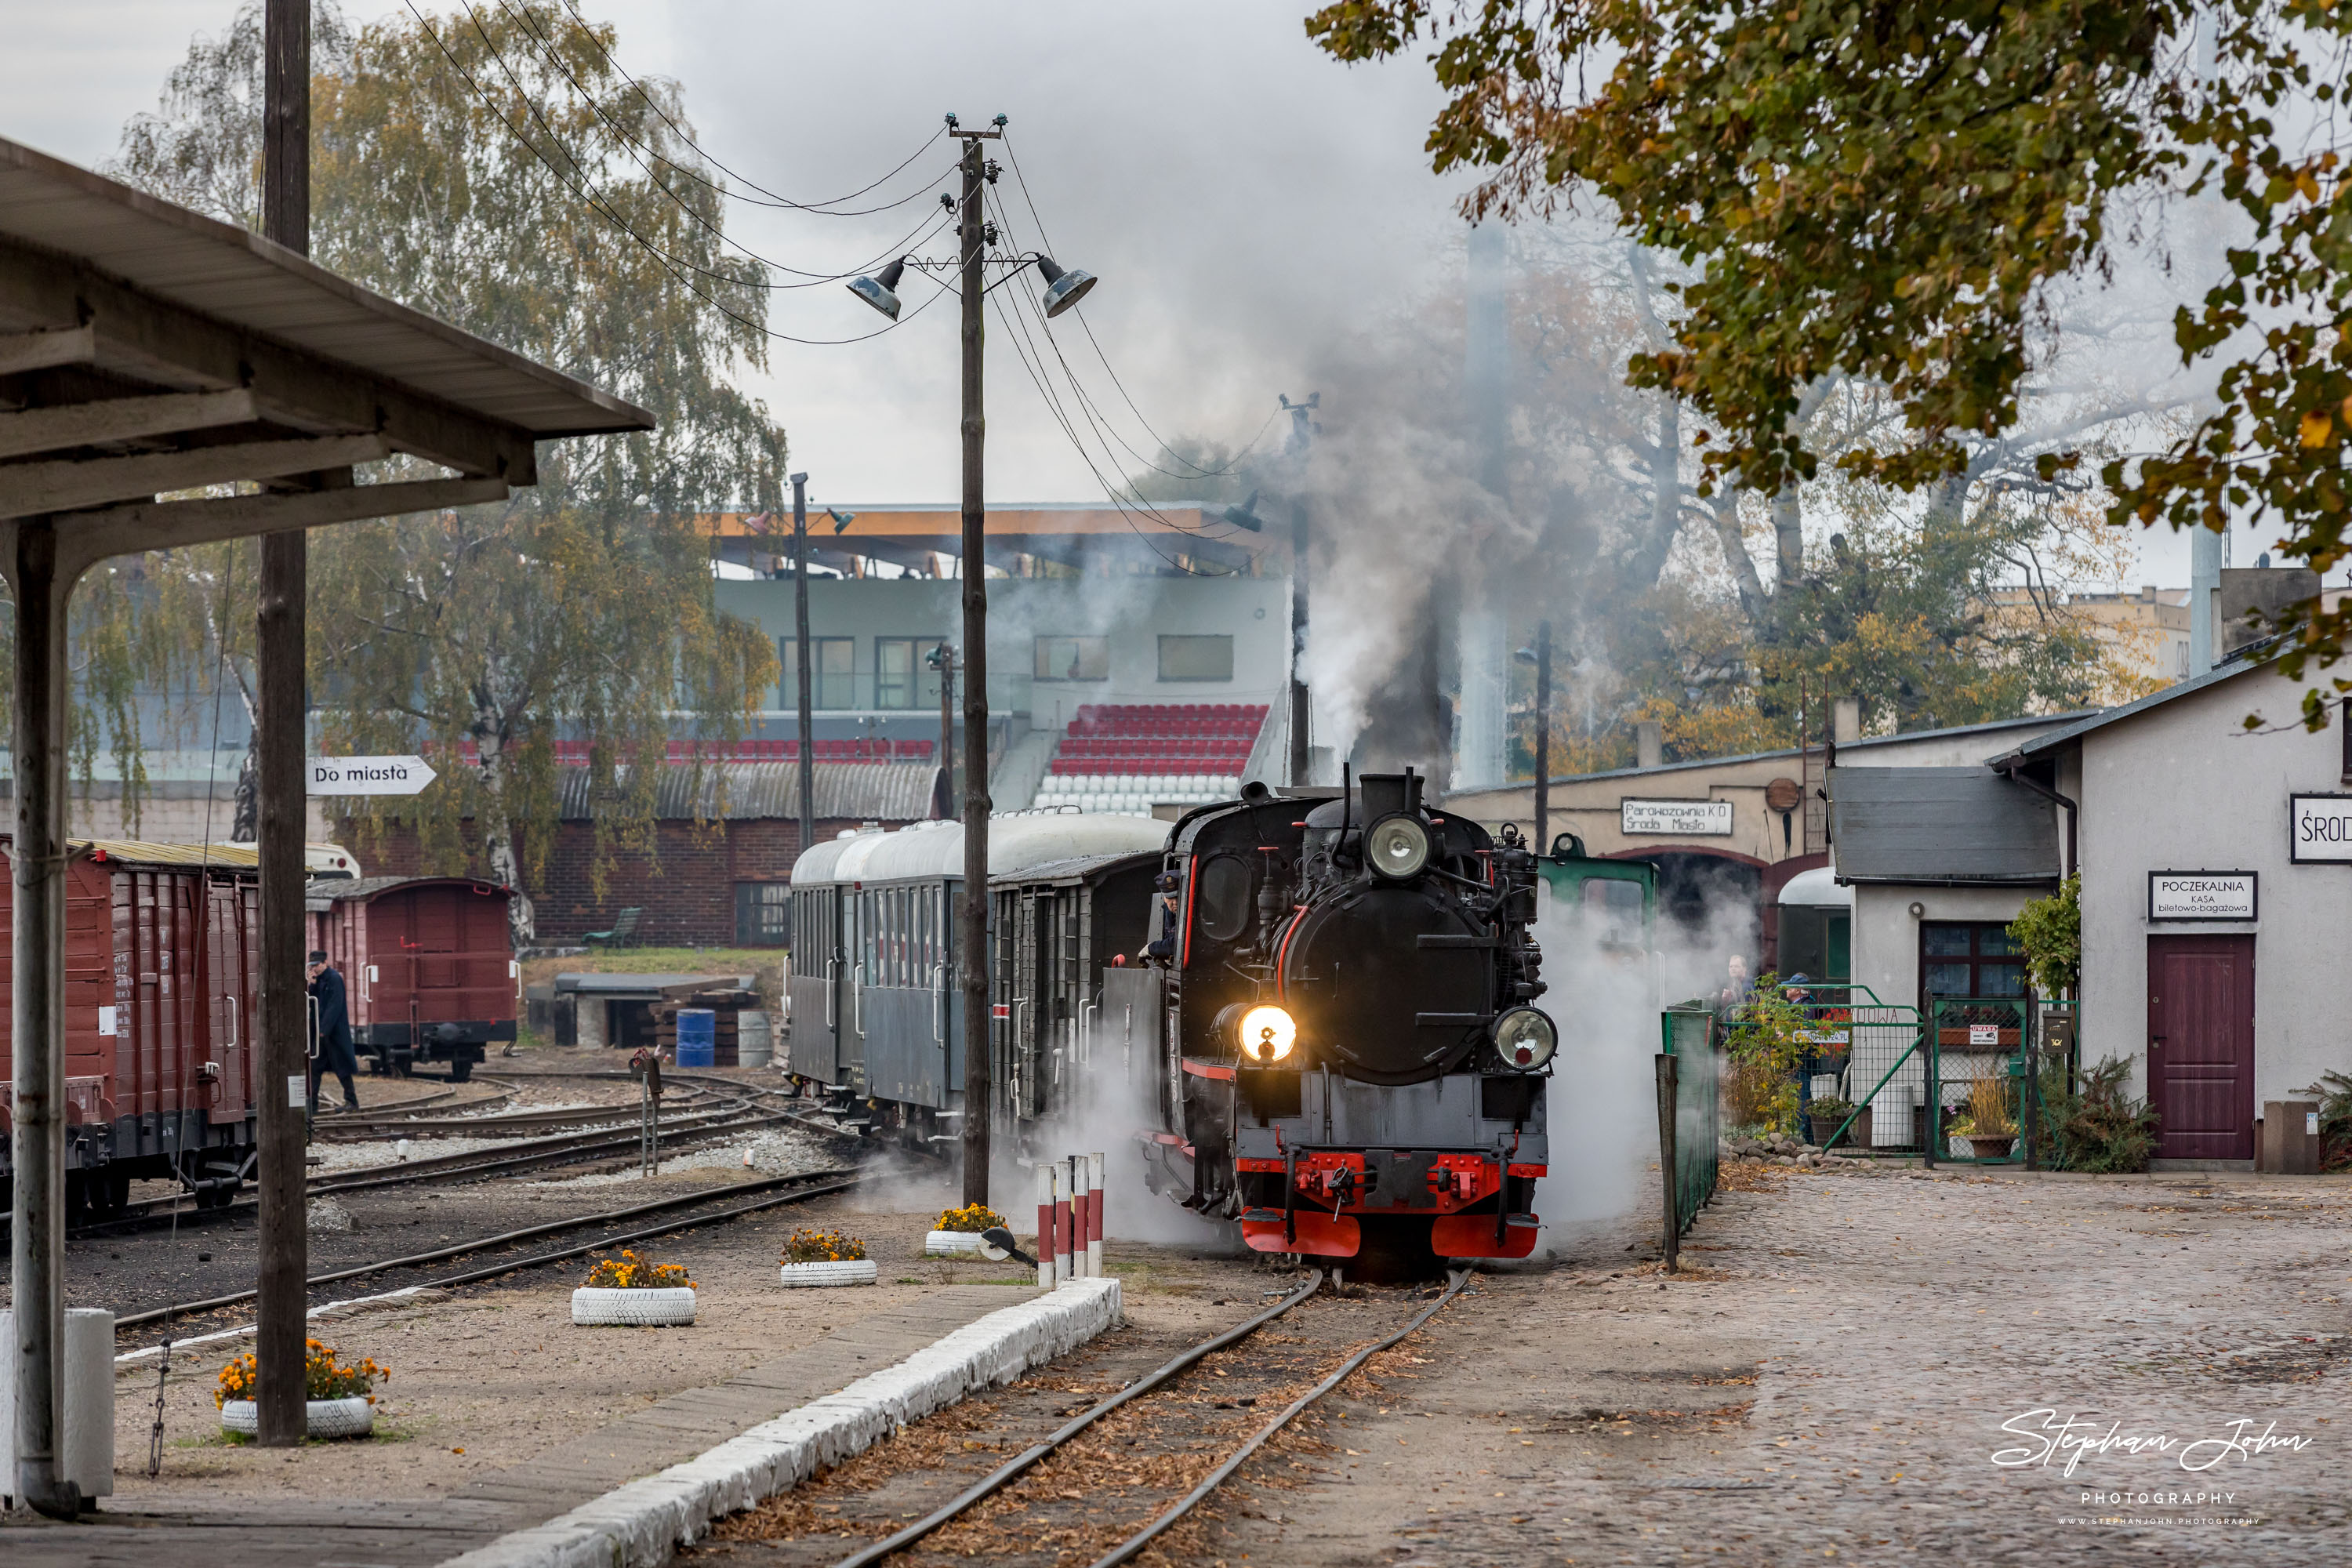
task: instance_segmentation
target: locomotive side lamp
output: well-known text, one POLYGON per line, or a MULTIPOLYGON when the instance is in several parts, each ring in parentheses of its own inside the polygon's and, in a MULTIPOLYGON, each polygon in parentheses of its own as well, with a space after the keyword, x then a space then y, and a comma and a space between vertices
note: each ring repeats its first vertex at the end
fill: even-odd
POLYGON ((1264 1063, 1278 1062, 1288 1056, 1296 1044, 1296 1022, 1285 1008, 1270 1005, 1252 1006, 1242 1017, 1237 1031, 1241 1050, 1253 1060, 1264 1063))
POLYGON ((1548 1016, 1534 1008, 1519 1007, 1506 1012, 1496 1023, 1494 1037, 1497 1050, 1506 1066, 1521 1072, 1536 1072, 1546 1068, 1557 1050, 1557 1029, 1548 1016))
POLYGON ((1366 861, 1375 874, 1387 879, 1404 880, 1418 875, 1425 868, 1432 848, 1428 828, 1414 816, 1394 815, 1374 823, 1365 835, 1366 861))

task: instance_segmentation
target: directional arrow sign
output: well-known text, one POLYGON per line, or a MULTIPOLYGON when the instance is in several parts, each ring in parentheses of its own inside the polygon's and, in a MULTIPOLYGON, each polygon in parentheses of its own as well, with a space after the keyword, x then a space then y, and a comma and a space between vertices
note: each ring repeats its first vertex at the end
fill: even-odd
POLYGON ((415 795, 437 777, 435 770, 416 756, 353 756, 309 759, 306 794, 314 796, 383 795, 415 795))

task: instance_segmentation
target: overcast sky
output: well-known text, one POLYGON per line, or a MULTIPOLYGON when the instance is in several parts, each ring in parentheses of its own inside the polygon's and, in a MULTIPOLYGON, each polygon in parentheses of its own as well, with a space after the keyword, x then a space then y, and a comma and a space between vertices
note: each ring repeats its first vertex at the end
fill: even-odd
MULTIPOLYGON (((1147 7, 1062 0, 840 5, 592 0, 583 11, 615 23, 625 67, 679 80, 703 146, 736 171, 790 198, 821 200, 863 185, 916 150, 952 110, 970 126, 1003 112, 1056 258, 1100 276, 1086 316, 1141 416, 1129 413, 1080 334, 1063 332, 1065 352, 1125 438, 1150 451, 1141 419, 1164 435, 1245 441, 1339 334, 1368 330, 1460 257, 1454 183, 1434 178, 1420 148, 1439 97, 1421 60, 1344 68, 1307 45, 1299 23, 1307 5, 1205 0, 1147 7)), ((775 342, 768 374, 753 378, 821 500, 950 502, 958 490, 955 320, 950 300, 879 338, 838 347, 775 342)), ((194 32, 225 27, 235 0, 0 0, 0 133, 86 165, 112 155, 125 119, 149 108, 194 32)), ((1101 487, 1051 416, 991 319, 989 489, 992 501, 1099 500, 1101 487)), ((734 206, 730 226, 751 248, 797 268, 826 272, 866 260, 912 225, 920 203, 870 219, 826 219, 734 206)), ((777 293, 770 326, 800 338, 847 338, 883 324, 837 284, 777 293)), ((2147 540, 2140 576, 2185 584, 2186 544, 2165 534, 2147 540)), ((1039 243, 1010 177, 1004 186, 1024 249, 1039 243)), ((941 142, 908 172, 944 173, 954 154, 941 142)), ((401 7, 354 0, 347 14, 361 22, 401 7)), ((2232 559, 2249 565, 2264 541, 2242 533, 2232 559)), ((909 279, 909 313, 927 292, 909 279)), ((925 252, 950 254, 944 233, 925 252)))

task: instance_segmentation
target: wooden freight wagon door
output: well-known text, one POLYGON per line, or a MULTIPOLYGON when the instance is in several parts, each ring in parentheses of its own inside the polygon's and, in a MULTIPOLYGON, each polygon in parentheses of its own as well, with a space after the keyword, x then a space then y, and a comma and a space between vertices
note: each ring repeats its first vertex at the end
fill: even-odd
POLYGON ((245 901, 236 882, 213 880, 204 885, 206 902, 206 993, 212 1056, 220 1071, 219 1093, 213 1099, 211 1120, 217 1124, 242 1121, 253 1100, 250 1080, 251 1038, 257 1026, 249 1012, 245 972, 247 955, 245 901))
POLYGON ((2160 1116, 2157 1158, 2251 1160, 2253 1155, 2253 936, 2240 935, 2160 935, 2148 937, 2148 1076, 2151 1104, 2160 1116))
POLYGON ((368 937, 378 978, 371 987, 372 1013, 383 1022, 404 1023, 412 1011, 417 1023, 504 1021, 513 1016, 510 942, 503 898, 474 892, 471 887, 444 885, 394 890, 374 900, 368 911, 368 937))

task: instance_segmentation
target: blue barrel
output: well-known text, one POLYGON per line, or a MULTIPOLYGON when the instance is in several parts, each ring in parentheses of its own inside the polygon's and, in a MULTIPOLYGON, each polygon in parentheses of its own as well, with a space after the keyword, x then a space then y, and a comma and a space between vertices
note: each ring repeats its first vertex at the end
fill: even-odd
POLYGON ((681 1068, 708 1068, 714 1065, 715 1029, 715 1012, 708 1009, 680 1009, 677 1015, 677 1046, 676 1065, 681 1068))

